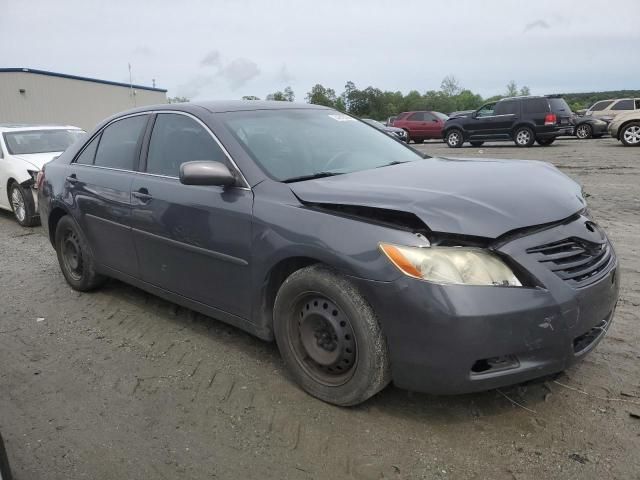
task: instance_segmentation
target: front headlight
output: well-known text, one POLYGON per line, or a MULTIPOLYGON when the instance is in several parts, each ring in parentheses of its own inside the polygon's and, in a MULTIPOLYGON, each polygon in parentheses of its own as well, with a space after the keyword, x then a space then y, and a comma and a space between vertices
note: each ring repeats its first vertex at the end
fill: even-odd
POLYGON ((415 247, 401 246, 381 243, 380 248, 393 264, 405 274, 412 277, 437 283, 448 284, 504 286, 523 286, 509 267, 496 255, 486 249, 469 247, 415 247))

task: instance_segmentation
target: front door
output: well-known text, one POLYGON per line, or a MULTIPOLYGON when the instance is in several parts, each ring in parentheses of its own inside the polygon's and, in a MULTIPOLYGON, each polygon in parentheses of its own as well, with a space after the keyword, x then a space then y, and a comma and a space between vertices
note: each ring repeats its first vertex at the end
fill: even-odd
POLYGON ((144 171, 136 175, 131 186, 133 215, 132 219, 133 235, 138 255, 142 280, 156 286, 226 312, 246 318, 250 316, 250 256, 253 192, 245 187, 190 186, 179 183, 179 169, 181 164, 188 161, 201 160, 221 161, 233 168, 226 155, 208 129, 200 121, 189 115, 177 113, 160 113, 156 116, 149 142, 144 171))
POLYGON ((81 216, 77 219, 91 246, 97 263, 135 277, 138 273, 138 264, 131 231, 131 211, 130 190, 134 172, 137 168, 142 139, 149 115, 130 116, 111 123, 87 145, 67 170, 67 178, 68 190, 81 216))

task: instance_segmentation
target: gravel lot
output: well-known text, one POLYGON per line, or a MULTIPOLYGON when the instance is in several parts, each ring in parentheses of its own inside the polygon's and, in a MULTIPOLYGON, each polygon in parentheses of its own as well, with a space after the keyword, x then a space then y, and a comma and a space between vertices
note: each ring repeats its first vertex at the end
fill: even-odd
POLYGON ((593 214, 613 239, 620 259, 623 278, 620 302, 610 334, 586 360, 555 379, 484 393, 452 397, 437 397, 410 393, 391 387, 360 407, 348 409, 332 407, 303 394, 287 377, 275 345, 267 344, 233 328, 114 281, 98 292, 84 295, 71 290, 62 279, 54 252, 40 229, 21 229, 8 214, 0 214, 0 423, 17 480, 60 479, 184 479, 439 478, 515 479, 596 478, 640 479, 640 148, 625 148, 612 139, 580 141, 566 138, 549 147, 517 149, 510 143, 453 150, 438 142, 418 146, 433 155, 539 159, 550 161, 585 185, 593 214))

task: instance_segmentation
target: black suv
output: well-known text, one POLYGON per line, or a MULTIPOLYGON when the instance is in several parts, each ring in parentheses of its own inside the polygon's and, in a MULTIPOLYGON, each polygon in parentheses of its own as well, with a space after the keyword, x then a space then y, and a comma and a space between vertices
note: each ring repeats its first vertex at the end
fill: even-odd
POLYGON ((480 146, 486 141, 513 140, 518 147, 529 147, 533 145, 534 141, 543 146, 550 145, 559 135, 572 135, 573 129, 571 123, 572 113, 570 108, 563 98, 552 96, 507 97, 496 102, 488 103, 470 114, 448 119, 443 129, 443 137, 448 146, 452 148, 461 147, 465 141, 469 141, 472 146, 480 146))

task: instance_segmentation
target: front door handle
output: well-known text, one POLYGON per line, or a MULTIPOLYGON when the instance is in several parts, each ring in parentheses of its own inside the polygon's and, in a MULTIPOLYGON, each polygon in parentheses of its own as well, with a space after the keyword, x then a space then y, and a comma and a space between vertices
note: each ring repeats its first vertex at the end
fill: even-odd
POLYGON ((71 184, 74 184, 78 182, 78 180, 76 175, 75 173, 66 177, 66 181, 71 184))
POLYGON ((132 192, 132 196, 136 198, 142 202, 142 203, 146 203, 152 199, 152 194, 151 196, 146 188, 141 188, 137 191, 132 192))

